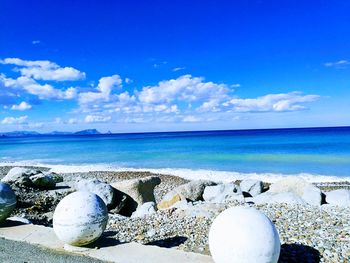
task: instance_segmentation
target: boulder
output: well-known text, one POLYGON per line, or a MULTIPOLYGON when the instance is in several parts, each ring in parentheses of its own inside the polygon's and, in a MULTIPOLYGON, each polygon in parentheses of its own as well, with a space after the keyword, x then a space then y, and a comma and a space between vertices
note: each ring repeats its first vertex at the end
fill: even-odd
POLYGON ((350 207, 350 190, 344 189, 339 189, 337 190, 336 190, 328 192, 325 193, 326 197, 326 202, 331 205, 345 207, 350 207))
POLYGON ((203 200, 203 196, 204 190, 207 186, 211 186, 216 184, 215 183, 210 181, 200 180, 196 180, 179 186, 174 189, 166 194, 158 205, 158 209, 165 209, 169 208, 175 204, 175 203, 180 201, 183 200, 194 202, 195 201, 203 200))
POLYGON ((121 181, 112 183, 111 186, 116 189, 120 196, 125 195, 127 197, 125 201, 125 205, 120 211, 121 214, 129 216, 135 211, 136 211, 137 207, 145 203, 150 202, 155 202, 154 192, 154 188, 161 183, 160 177, 152 176, 150 177, 140 178, 128 180, 121 181))
POLYGON ((7 174, 1 181, 5 183, 14 183, 18 185, 29 186, 33 185, 32 184, 31 180, 28 178, 31 176, 41 173, 41 171, 36 169, 32 169, 19 167, 15 167, 11 169, 7 174))
POLYGON ((232 183, 227 183, 229 184, 221 184, 214 186, 207 186, 204 191, 203 195, 203 199, 208 202, 217 203, 223 203, 228 202, 233 200, 244 201, 244 197, 240 188, 240 187, 232 183))
POLYGON ((321 205, 322 199, 322 194, 319 188, 308 182, 301 178, 295 177, 287 177, 271 185, 268 192, 274 194, 282 193, 291 192, 303 199, 303 200, 309 204, 314 205, 321 205))
POLYGON ((307 203, 300 197, 294 193, 293 192, 289 192, 277 193, 276 194, 268 192, 266 192, 252 198, 252 200, 255 204, 259 205, 260 204, 273 204, 277 203, 294 204, 306 205, 307 203))
POLYGON ((146 202, 138 207, 136 211, 133 213, 131 217, 133 218, 144 217, 148 215, 156 213, 156 206, 155 202, 146 202))
POLYGON ((33 186, 42 189, 51 189, 55 188, 56 184, 54 180, 50 175, 46 175, 42 173, 41 173, 30 176, 29 178, 33 186))
POLYGON ((243 193, 247 193, 252 197, 262 193, 263 191, 263 182, 258 180, 246 179, 248 180, 242 180, 240 184, 240 187, 243 193))
POLYGON ((1 223, 6 220, 7 217, 12 213, 16 206, 17 201, 15 193, 9 185, 1 182, 0 185, 0 223, 1 223))
POLYGON ((202 203, 195 204, 191 204, 191 203, 178 209, 177 209, 175 213, 179 215, 181 217, 199 217, 210 218, 214 218, 221 212, 225 209, 225 205, 223 204, 214 203, 200 202, 202 203))
POLYGON ((96 179, 83 179, 79 181, 78 181, 75 187, 78 191, 86 191, 91 192, 97 195, 104 201, 105 205, 109 208, 114 208, 115 204, 115 198, 116 200, 115 192, 112 186, 106 183, 100 181, 96 179))

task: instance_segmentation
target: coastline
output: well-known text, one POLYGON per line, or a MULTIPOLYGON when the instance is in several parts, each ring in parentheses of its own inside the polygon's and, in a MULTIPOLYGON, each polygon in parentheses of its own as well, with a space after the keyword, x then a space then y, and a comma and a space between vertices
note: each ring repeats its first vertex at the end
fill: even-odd
POLYGON ((115 166, 107 164, 53 164, 29 161, 18 161, 14 162, 12 161, 4 162, 0 162, 0 167, 12 166, 13 167, 17 166, 28 167, 42 167, 49 168, 53 172, 61 174, 74 173, 103 172, 134 172, 136 173, 149 172, 153 174, 173 176, 182 178, 186 180, 208 180, 218 182, 229 182, 246 179, 261 180, 267 183, 273 183, 287 177, 297 177, 302 178, 311 183, 324 184, 333 184, 338 185, 342 183, 349 184, 350 182, 350 176, 344 176, 328 175, 304 173, 291 174, 273 173, 244 173, 232 171, 209 170, 203 169, 171 168, 134 168, 115 166))

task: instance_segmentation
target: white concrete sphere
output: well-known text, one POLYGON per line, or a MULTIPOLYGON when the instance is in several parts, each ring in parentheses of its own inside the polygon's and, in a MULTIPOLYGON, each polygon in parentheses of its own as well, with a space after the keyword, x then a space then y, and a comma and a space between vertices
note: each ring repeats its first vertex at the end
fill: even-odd
POLYGON ((17 200, 16 201, 16 196, 14 192, 8 184, 4 183, 0 183, 0 223, 6 220, 6 219, 12 212, 15 209, 17 200))
POLYGON ((53 229, 59 239, 69 245, 76 246, 83 246, 93 242, 99 238, 105 229, 108 221, 108 213, 106 205, 100 197, 94 193, 83 191, 78 191, 68 195, 60 201, 55 210, 53 217, 53 229))
POLYGON ((254 208, 248 207, 232 207, 222 212, 214 221, 210 229, 209 236, 209 246, 211 254, 215 263, 272 263, 276 263, 278 260, 280 252, 280 242, 278 233, 274 225, 266 215, 254 208))

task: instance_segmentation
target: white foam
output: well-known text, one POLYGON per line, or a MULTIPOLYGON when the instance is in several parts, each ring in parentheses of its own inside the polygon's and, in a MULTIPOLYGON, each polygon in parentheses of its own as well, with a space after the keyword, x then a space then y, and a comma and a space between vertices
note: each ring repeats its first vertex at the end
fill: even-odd
POLYGON ((310 182, 318 183, 325 182, 339 182, 350 181, 350 176, 342 177, 344 176, 325 175, 305 173, 292 174, 272 173, 243 173, 231 171, 222 171, 198 169, 199 170, 176 168, 161 168, 157 169, 151 168, 129 168, 121 167, 105 164, 87 164, 71 165, 51 164, 47 164, 30 161, 19 161, 15 162, 1 162, 0 166, 23 166, 46 167, 57 173, 76 173, 83 172, 106 171, 135 171, 139 172, 144 171, 160 174, 177 176, 189 180, 196 180, 200 179, 221 182, 230 182, 235 180, 250 179, 254 179, 261 180, 265 182, 275 182, 286 177, 300 177, 310 182))

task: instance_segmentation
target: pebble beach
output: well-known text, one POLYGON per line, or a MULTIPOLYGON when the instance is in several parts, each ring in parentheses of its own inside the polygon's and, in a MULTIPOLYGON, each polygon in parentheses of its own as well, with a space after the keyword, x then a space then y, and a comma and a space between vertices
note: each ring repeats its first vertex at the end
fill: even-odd
MULTIPOLYGON (((107 228, 104 234, 121 242, 135 241, 147 245, 153 245, 210 255, 208 244, 208 233, 212 222, 219 213, 230 207, 239 206, 252 206, 266 214, 275 225, 278 231, 282 245, 279 262, 349 262, 350 256, 350 217, 349 208, 326 205, 319 206, 290 204, 261 204, 257 205, 246 200, 235 200, 221 204, 211 204, 207 202, 199 201, 191 203, 191 209, 179 206, 163 210, 138 218, 134 218, 110 213, 107 228)), ((170 191, 181 185, 188 183, 189 181, 179 177, 167 175, 153 174, 146 172, 102 172, 74 173, 61 174, 68 185, 73 185, 77 179, 89 179, 94 178, 107 183, 151 176, 158 176, 162 182, 154 188, 154 193, 157 204, 170 191)), ((15 212, 16 216, 21 216, 39 224, 50 225, 50 211, 35 210, 35 207, 17 209, 15 212), (44 211, 47 218, 40 216, 44 211)), ((325 192, 336 189, 350 189, 349 182, 318 183, 321 190, 325 192)), ((0 172, 2 178, 13 167, 7 166, 2 166, 0 172)), ((43 199, 47 200, 47 191, 41 191, 43 199)), ((47 210, 54 210, 54 201, 51 208, 49 203, 47 210)))

